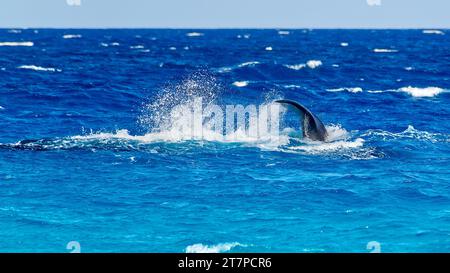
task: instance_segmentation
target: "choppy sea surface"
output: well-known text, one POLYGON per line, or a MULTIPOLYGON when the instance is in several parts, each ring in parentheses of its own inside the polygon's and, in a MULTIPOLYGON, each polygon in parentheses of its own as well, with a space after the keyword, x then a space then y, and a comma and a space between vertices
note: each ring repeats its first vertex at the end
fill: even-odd
MULTIPOLYGON (((384 252, 450 252, 450 31, 442 30, 97 30, 0 29, 0 252, 68 252, 67 243, 77 241, 84 252, 369 252, 368 245, 384 252), (264 105, 281 98, 297 100, 314 112, 326 125, 330 133, 327 142, 316 142, 299 139, 288 127, 279 138, 252 138, 237 130, 232 141, 220 140, 207 132, 188 134, 178 130, 167 116, 176 106, 189 104, 196 97, 218 105, 264 105)), ((282 117, 288 125, 295 115, 287 112, 282 117)))

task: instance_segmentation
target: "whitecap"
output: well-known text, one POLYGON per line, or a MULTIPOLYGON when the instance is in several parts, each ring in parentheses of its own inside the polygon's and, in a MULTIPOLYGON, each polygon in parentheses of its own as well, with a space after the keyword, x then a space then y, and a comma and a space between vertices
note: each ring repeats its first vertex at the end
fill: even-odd
POLYGON ((233 82, 233 85, 237 87, 244 87, 248 85, 250 83, 247 81, 235 81, 237 82, 233 82))
POLYGON ((0 110, 4 110, 5 108, 2 106, 0 106, 0 110))
POLYGON ((349 92, 354 93, 362 92, 363 90, 362 88, 358 87, 342 87, 344 88, 328 89, 327 90, 327 91, 332 92, 340 92, 345 91, 349 92))
POLYGON ((173 47, 169 47, 169 51, 170 50, 174 51, 177 50, 177 48, 172 46, 173 47))
POLYGON ((188 253, 216 253, 227 252, 234 248, 238 246, 243 247, 247 246, 236 242, 232 242, 234 243, 223 243, 215 245, 194 244, 186 247, 185 252, 188 253))
POLYGON ((10 47, 21 46, 30 47, 34 46, 34 43, 32 42, 0 42, 0 46, 12 46, 10 47))
POLYGON ((287 85, 283 85, 284 88, 289 89, 295 89, 302 88, 300 87, 302 86, 293 84, 289 84, 287 85))
POLYGON ((65 34, 67 35, 63 35, 63 39, 73 39, 82 38, 82 35, 76 34, 65 34))
POLYGON ((444 90, 444 89, 437 87, 430 87, 422 88, 407 86, 409 87, 403 87, 398 89, 397 91, 404 92, 409 94, 414 97, 433 97, 445 91, 444 90))
POLYGON ((310 154, 321 154, 329 152, 340 151, 346 149, 353 149, 362 147, 365 141, 361 138, 357 138, 356 140, 352 141, 347 141, 343 140, 331 142, 308 142, 308 145, 304 145, 293 147, 288 148, 294 150, 300 150, 306 152, 310 154))
POLYGON ((11 33, 18 34, 22 32, 22 30, 18 29, 12 29, 8 30, 8 33, 11 33))
POLYGON ((322 65, 322 61, 318 60, 309 60, 306 64, 309 68, 314 69, 322 65))
POLYGON ((195 32, 189 32, 191 33, 187 33, 186 36, 191 37, 197 37, 204 36, 204 35, 203 33, 195 32))
POLYGON ((398 50, 392 49, 382 49, 376 48, 372 50, 374 51, 372 52, 379 53, 393 53, 398 52, 398 50))
POLYGON ((218 72, 222 73, 229 72, 237 68, 249 67, 253 67, 261 63, 257 61, 248 61, 250 62, 245 62, 240 64, 228 67, 223 67, 218 69, 218 72))
POLYGON ((270 46, 268 46, 264 48, 266 49, 264 50, 268 51, 272 51, 274 49, 270 46))
POLYGON ((248 61, 250 62, 245 62, 238 65, 238 67, 254 66, 258 64, 260 64, 260 62, 256 61, 248 61))
POLYGON ((384 141, 399 139, 413 139, 423 141, 428 141, 433 143, 440 142, 446 142, 450 141, 449 135, 418 130, 413 127, 412 125, 408 125, 408 127, 404 131, 396 133, 391 132, 378 129, 373 130, 369 130, 365 133, 360 136, 368 138, 366 137, 373 138, 371 137, 380 138, 384 141))
POLYGON ((290 31, 280 30, 278 32, 279 35, 289 35, 290 33, 290 31))
POLYGON ((20 69, 24 69, 38 71, 55 72, 61 72, 62 70, 54 68, 50 68, 44 67, 33 65, 23 65, 18 67, 20 69))
POLYGON ((349 43, 345 42, 343 42, 339 44, 343 47, 348 47, 349 45, 349 43))
POLYGON ((442 31, 440 30, 423 30, 422 33, 425 34, 431 34, 442 35, 446 34, 442 31))
POLYGON ((306 64, 301 64, 287 65, 288 64, 284 65, 284 67, 294 70, 300 70, 306 67, 306 64))
POLYGON ((294 70, 300 70, 306 67, 309 67, 310 69, 314 69, 322 65, 322 62, 319 60, 310 60, 305 63, 297 64, 288 64, 282 65, 285 67, 294 70))
POLYGON ((138 45, 134 46, 130 46, 131 49, 144 49, 144 46, 142 45, 138 45))

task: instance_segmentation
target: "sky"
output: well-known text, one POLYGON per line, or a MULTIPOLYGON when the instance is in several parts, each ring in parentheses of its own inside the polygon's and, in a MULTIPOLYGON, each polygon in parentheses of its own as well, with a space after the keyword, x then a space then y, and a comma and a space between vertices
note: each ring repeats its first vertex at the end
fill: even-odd
POLYGON ((0 0, 0 28, 33 28, 40 27, 63 28, 450 28, 450 0, 444 0, 0 0))

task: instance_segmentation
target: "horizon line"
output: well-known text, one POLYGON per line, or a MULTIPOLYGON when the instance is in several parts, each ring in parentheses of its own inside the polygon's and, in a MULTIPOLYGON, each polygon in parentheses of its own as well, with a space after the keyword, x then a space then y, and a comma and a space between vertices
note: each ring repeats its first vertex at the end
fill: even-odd
POLYGON ((98 29, 134 29, 173 30, 428 30, 435 29, 446 30, 450 30, 450 27, 133 27, 125 26, 127 27, 115 26, 108 26, 100 27, 102 26, 88 27, 48 27, 44 26, 30 27, 20 27, 4 26, 0 26, 0 29, 67 29, 93 30, 98 29))

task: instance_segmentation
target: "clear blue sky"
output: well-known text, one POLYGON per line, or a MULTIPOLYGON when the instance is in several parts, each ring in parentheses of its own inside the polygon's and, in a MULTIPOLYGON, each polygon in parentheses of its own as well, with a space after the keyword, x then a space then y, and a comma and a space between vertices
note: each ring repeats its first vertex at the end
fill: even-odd
POLYGON ((202 28, 450 28, 450 0, 0 0, 0 26, 5 28, 18 27, 91 28, 115 27, 202 28), (81 5, 70 5, 79 1, 81 5))

